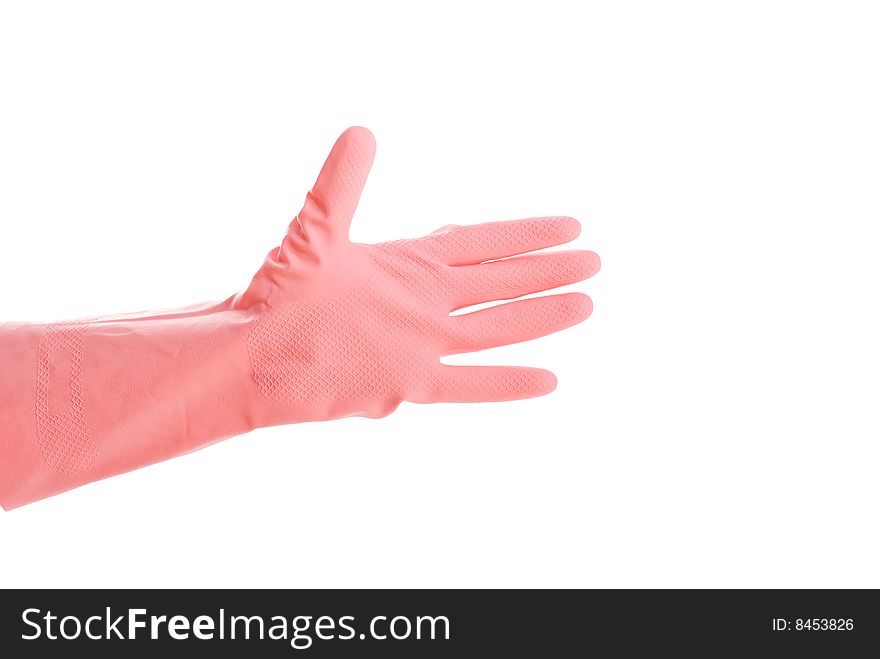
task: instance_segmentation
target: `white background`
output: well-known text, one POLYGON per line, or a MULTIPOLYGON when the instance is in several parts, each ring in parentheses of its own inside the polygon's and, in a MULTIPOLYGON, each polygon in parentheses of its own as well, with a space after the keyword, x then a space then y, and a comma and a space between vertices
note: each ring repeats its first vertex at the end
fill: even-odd
POLYGON ((550 214, 574 214, 585 226, 577 245, 600 252, 604 270, 579 287, 596 301, 592 319, 562 334, 468 359, 549 367, 559 375, 559 390, 545 399, 502 405, 406 405, 384 421, 356 419, 259 431, 175 460, 0 515, 0 586, 557 587, 880 586, 878 375, 878 221, 880 217, 880 21, 873 3, 793 2, 545 2, 381 3, 152 2, 4 3, 0 9, 0 319, 47 320, 179 305, 226 297, 244 286, 298 209, 336 135, 352 123, 370 127, 379 140, 376 163, 352 231, 355 240, 376 241, 425 234, 442 225, 550 214))

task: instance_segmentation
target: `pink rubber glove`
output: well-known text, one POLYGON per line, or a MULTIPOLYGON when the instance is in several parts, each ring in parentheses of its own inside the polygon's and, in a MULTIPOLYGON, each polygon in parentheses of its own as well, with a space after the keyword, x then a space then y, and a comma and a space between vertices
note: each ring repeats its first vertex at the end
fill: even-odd
POLYGON ((590 298, 577 292, 518 301, 454 317, 449 312, 475 304, 521 296, 586 279, 599 269, 598 255, 587 251, 554 252, 507 258, 569 241, 579 234, 579 224, 571 218, 555 217, 444 228, 423 238, 370 245, 349 242, 348 229, 374 156, 375 142, 367 129, 351 128, 340 137, 280 247, 271 251, 247 290, 225 301, 169 313, 145 313, 50 324, 4 323, 0 328, 0 503, 6 510, 94 481, 188 452, 259 427, 356 415, 378 417, 389 414, 401 403, 503 401, 543 395, 553 390, 557 381, 550 372, 532 368, 443 366, 440 357, 532 339, 580 323, 592 312, 590 298))

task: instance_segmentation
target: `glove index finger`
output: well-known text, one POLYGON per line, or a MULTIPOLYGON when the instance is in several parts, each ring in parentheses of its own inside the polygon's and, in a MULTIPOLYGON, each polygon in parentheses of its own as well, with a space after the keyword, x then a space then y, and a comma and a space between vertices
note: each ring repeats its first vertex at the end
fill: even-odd
POLYGON ((421 244, 440 260, 449 265, 470 265, 521 254, 566 243, 576 238, 580 232, 580 223, 573 218, 564 216, 553 216, 507 221, 491 222, 467 226, 447 226, 419 240, 421 244))

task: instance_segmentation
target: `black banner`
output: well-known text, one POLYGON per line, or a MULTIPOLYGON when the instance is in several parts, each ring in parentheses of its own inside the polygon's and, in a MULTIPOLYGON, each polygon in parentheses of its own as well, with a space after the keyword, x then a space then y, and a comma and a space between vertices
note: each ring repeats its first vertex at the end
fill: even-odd
POLYGON ((228 651, 247 657, 334 657, 381 656, 385 657, 494 656, 576 656, 598 652, 640 657, 647 647, 672 656, 713 656, 726 651, 782 655, 851 656, 880 648, 880 601, 876 590, 848 590, 374 590, 301 591, 214 590, 178 591, 158 590, 28 590, 0 592, 0 651, 7 657, 49 657, 81 652, 90 657, 118 657, 135 650, 164 657, 189 657, 228 651))

